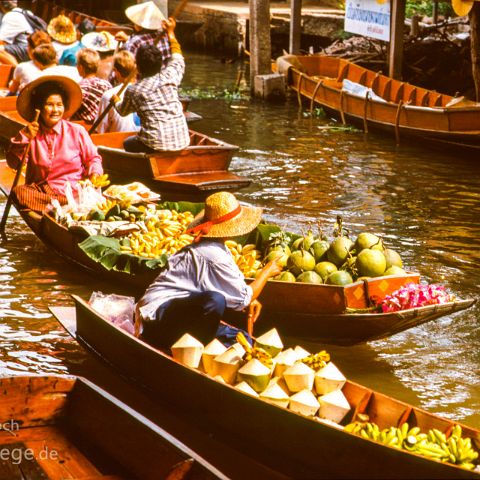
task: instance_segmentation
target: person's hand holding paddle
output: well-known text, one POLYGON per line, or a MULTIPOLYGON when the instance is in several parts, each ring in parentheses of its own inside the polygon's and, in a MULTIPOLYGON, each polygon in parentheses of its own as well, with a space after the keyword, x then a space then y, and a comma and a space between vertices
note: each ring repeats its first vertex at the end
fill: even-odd
POLYGON ((116 33, 115 37, 114 37, 116 41, 121 42, 125 42, 127 41, 129 37, 127 33, 123 31, 120 31, 116 33))
POLYGON ((176 25, 176 21, 173 17, 169 17, 168 19, 163 21, 163 25, 164 29, 167 33, 169 38, 169 40, 171 36, 175 38, 174 30, 175 30, 176 25))
POLYGON ((37 134, 39 130, 39 124, 38 120, 33 120, 33 121, 27 124, 22 131, 29 140, 31 140, 36 137, 37 134))

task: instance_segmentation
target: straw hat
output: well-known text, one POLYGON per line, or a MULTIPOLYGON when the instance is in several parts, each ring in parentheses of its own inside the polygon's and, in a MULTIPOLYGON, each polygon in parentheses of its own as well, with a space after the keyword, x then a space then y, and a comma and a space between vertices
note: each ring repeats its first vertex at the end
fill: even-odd
POLYGON ((81 37, 81 42, 84 46, 95 50, 99 52, 106 52, 111 51, 116 49, 118 44, 113 35, 106 31, 99 32, 90 32, 81 37))
POLYGON ((53 18, 49 23, 47 29, 48 34, 55 40, 61 43, 66 44, 70 44, 76 41, 77 35, 75 27, 73 23, 69 18, 64 15, 59 15, 53 18))
POLYGON ((241 205, 233 194, 226 192, 217 192, 207 197, 205 204, 205 209, 198 214, 188 228, 193 233, 198 232, 202 237, 209 238, 217 238, 234 237, 244 235, 250 232, 260 223, 262 211, 262 208, 241 205))
POLYGON ((155 4, 152 0, 147 2, 134 5, 132 5, 125 10, 125 15, 135 24, 145 29, 152 30, 159 30, 163 28, 163 23, 166 19, 159 8, 155 4))
POLYGON ((46 75, 40 77, 29 83, 22 89, 16 101, 16 109, 22 117, 29 122, 33 120, 35 115, 33 101, 33 97, 38 87, 47 82, 51 81, 59 83, 68 96, 69 102, 69 107, 65 106, 64 118, 67 118, 74 114, 82 104, 82 92, 80 86, 75 81, 68 77, 57 75, 46 75))
POLYGON ((473 6, 473 0, 452 0, 452 5, 453 9, 458 16, 465 16, 469 13, 473 6))

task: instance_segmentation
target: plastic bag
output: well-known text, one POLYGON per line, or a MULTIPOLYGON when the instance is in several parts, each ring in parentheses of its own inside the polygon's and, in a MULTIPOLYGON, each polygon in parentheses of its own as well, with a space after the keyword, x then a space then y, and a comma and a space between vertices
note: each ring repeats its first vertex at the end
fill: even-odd
POLYGON ((373 100, 384 103, 386 103, 386 100, 379 96, 374 93, 372 89, 358 83, 353 82, 345 78, 342 83, 342 90, 346 91, 351 94, 357 96, 365 98, 368 93, 370 99, 373 100))
POLYGON ((89 305, 95 310, 114 324, 132 334, 134 333, 134 321, 135 299, 134 297, 125 296, 113 294, 105 294, 101 292, 93 292, 89 301, 89 305))

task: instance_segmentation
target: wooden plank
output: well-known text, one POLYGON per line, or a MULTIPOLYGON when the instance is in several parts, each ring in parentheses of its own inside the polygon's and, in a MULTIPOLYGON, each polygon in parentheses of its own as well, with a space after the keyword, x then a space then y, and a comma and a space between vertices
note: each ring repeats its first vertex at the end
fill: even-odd
POLYGON ((48 480, 49 478, 37 461, 33 453, 28 446, 21 442, 4 445, 0 444, 0 450, 2 453, 0 460, 0 480, 48 480))
POLYGON ((289 45, 289 53, 294 54, 298 54, 300 50, 301 42, 301 26, 302 4, 302 0, 291 0, 291 15, 290 22, 289 45))
POLYGON ((389 77, 396 79, 402 79, 403 49, 403 35, 405 15, 406 0, 393 0, 391 3, 391 26, 390 39, 389 62, 389 77))

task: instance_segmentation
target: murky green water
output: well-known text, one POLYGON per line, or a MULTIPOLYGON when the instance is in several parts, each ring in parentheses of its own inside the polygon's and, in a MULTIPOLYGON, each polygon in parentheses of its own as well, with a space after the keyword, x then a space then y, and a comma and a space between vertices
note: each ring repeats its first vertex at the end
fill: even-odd
MULTIPOLYGON (((399 252, 410 269, 419 271, 426 281, 443 283, 461 297, 477 297, 480 284, 480 165, 475 157, 452 155, 422 147, 418 142, 397 149, 391 139, 354 131, 337 131, 330 120, 310 117, 301 113, 294 98, 285 105, 275 106, 252 103, 248 99, 234 101, 194 98, 190 108, 205 118, 193 128, 241 146, 232 163, 232 171, 253 178, 253 185, 238 194, 241 199, 264 207, 266 218, 296 232, 304 231, 310 222, 319 223, 330 233, 336 214, 340 214, 353 234, 368 230, 382 235, 388 245, 399 252)), ((480 331, 478 320, 480 307, 476 305, 467 311, 443 318, 384 340, 349 348, 329 348, 336 362, 349 378, 432 411, 478 427, 480 423, 480 331)), ((84 354, 55 323, 46 306, 67 304, 70 294, 88 295, 93 289, 105 291, 108 287, 70 266, 46 250, 16 215, 8 223, 9 241, 0 245, 0 308, 2 320, 0 327, 0 374, 81 372, 84 354)), ((187 90, 201 97, 233 90, 240 66, 197 55, 187 55, 188 71, 184 84, 187 90)))

